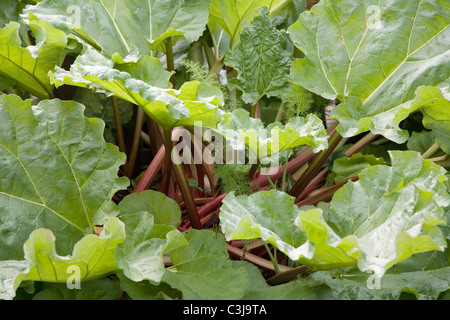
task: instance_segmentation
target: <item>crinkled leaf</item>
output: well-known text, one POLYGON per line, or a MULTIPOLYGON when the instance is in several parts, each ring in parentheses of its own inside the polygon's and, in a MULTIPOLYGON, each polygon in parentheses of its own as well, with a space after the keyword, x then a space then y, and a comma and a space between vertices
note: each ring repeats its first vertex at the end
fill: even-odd
POLYGON ((9 260, 4 261, 0 261, 0 300, 10 300, 14 298, 17 289, 22 281, 24 274, 28 273, 30 269, 30 263, 27 261, 9 260))
POLYGON ((255 193, 249 196, 235 196, 233 192, 230 193, 223 199, 220 214, 220 221, 221 229, 228 241, 236 239, 243 239, 247 240, 260 238, 273 245, 281 251, 289 256, 292 260, 307 259, 311 259, 314 254, 314 249, 307 244, 307 236, 301 229, 296 227, 295 221, 298 216, 300 211, 298 207, 294 204, 295 198, 283 192, 272 189, 272 190, 255 193))
POLYGON ((33 231, 24 245, 25 261, 0 261, 0 274, 2 278, 0 282, 1 293, 0 298, 5 299, 12 299, 15 295, 15 291, 20 283, 27 280, 64 283, 78 281, 88 281, 102 278, 119 270, 116 264, 115 255, 117 245, 124 241, 125 231, 123 223, 115 217, 108 219, 99 235, 91 234, 85 236, 76 243, 70 256, 59 256, 56 250, 56 239, 53 233, 48 229, 40 228, 33 231))
MULTIPOLYGON (((337 240, 334 244, 328 243, 333 247, 340 248, 349 255, 358 260, 358 266, 361 271, 372 270, 380 277, 393 265, 416 253, 432 250, 443 250, 446 244, 438 225, 446 224, 442 209, 450 203, 450 197, 446 189, 444 170, 430 161, 423 161, 419 153, 412 151, 403 152, 397 151, 390 151, 392 167, 380 165, 370 167, 361 173, 357 182, 349 182, 334 194, 327 215, 327 224, 319 228, 331 226, 341 240, 337 240)), ((301 226, 304 218, 309 219, 308 214, 304 213, 296 223, 301 226)), ((312 229, 319 226, 310 224, 312 229)), ((318 238, 315 244, 322 240, 318 238)))
POLYGON ((329 269, 357 264, 361 271, 373 270, 379 278, 393 265, 417 253, 433 250, 443 250, 446 246, 445 240, 438 226, 445 225, 444 208, 450 204, 450 197, 446 188, 444 170, 430 161, 422 159, 419 153, 412 151, 403 152, 391 150, 392 167, 382 165, 372 166, 362 171, 357 182, 350 182, 335 193, 328 209, 324 203, 317 208, 306 207, 298 208, 293 204, 294 199, 280 191, 259 192, 248 197, 244 196, 236 197, 231 193, 224 198, 220 216, 222 230, 228 240, 261 238, 272 244, 292 259, 297 260, 314 269, 329 269))
POLYGON ((0 97, 0 174, 0 245, 2 249, 0 253, 0 260, 23 259, 21 247, 32 231, 37 228, 49 228, 58 239, 57 250, 60 254, 69 254, 76 242, 97 224, 103 224, 105 217, 119 213, 111 199, 115 192, 126 187, 128 183, 127 178, 117 178, 118 167, 125 162, 125 155, 119 152, 117 147, 106 143, 102 135, 104 124, 100 119, 88 119, 83 116, 84 106, 76 102, 55 100, 42 101, 33 107, 30 100, 22 101, 18 96, 4 95, 0 97))
MULTIPOLYGON (((123 64, 119 64, 116 69, 113 61, 106 58, 94 50, 90 49, 84 54, 78 57, 69 72, 58 67, 51 76, 52 82, 57 86, 67 84, 91 89, 113 95, 142 107, 148 115, 165 128, 172 128, 176 126, 193 125, 195 121, 202 121, 202 125, 206 127, 215 127, 223 111, 217 108, 223 103, 222 93, 219 89, 196 81, 186 82, 179 90, 167 89, 158 86, 168 83, 167 78, 170 74, 162 71, 161 63, 157 62, 150 65, 151 69, 144 73, 138 72, 139 69, 128 67, 125 72, 118 69, 125 68, 123 64), (159 73, 163 79, 154 78, 149 84, 151 72, 159 73)), ((145 57, 149 62, 157 58, 145 57)))
POLYGON ((435 141, 441 148, 444 151, 448 154, 450 154, 450 89, 449 91, 450 81, 447 82, 438 87, 419 87, 416 91, 416 96, 412 104, 416 107, 420 107, 424 116, 423 123, 426 128, 432 130, 435 136, 435 141))
POLYGON ((186 239, 189 241, 187 246, 178 248, 170 252, 170 257, 175 267, 167 269, 162 279, 162 281, 179 290, 183 293, 183 300, 206 300, 239 299, 243 297, 248 286, 248 275, 244 267, 237 265, 233 265, 229 258, 225 241, 222 235, 216 233, 210 230, 191 230, 186 233, 186 239))
POLYGON ((255 156, 262 159, 293 148, 300 145, 309 145, 313 148, 313 152, 318 152, 327 148, 328 146, 327 134, 322 122, 317 116, 310 114, 306 118, 300 117, 291 118, 285 125, 278 123, 269 124, 266 128, 260 119, 250 117, 248 112, 243 109, 237 109, 232 112, 222 115, 223 120, 218 125, 217 131, 224 135, 229 143, 236 149, 243 149, 245 145, 250 149, 255 156))
POLYGON ((264 7, 260 9, 260 15, 253 20, 251 25, 245 24, 241 33, 241 42, 237 47, 227 53, 225 60, 226 65, 234 68, 238 73, 237 78, 231 79, 228 86, 232 89, 237 88, 243 92, 242 98, 245 103, 255 104, 264 96, 270 97, 275 96, 280 97, 289 85, 289 72, 292 60, 292 52, 286 49, 285 33, 275 28, 269 16, 269 10, 264 7))
POLYGON ((335 160, 333 164, 334 184, 357 175, 363 170, 371 166, 380 164, 384 164, 383 158, 378 158, 373 155, 365 155, 358 153, 351 156, 350 158, 346 157, 342 157, 335 160))
POLYGON ((95 0, 82 0, 75 2, 68 0, 45 0, 34 5, 26 6, 22 16, 26 22, 35 16, 40 20, 45 20, 67 33, 73 33, 89 43, 98 46, 106 56, 111 58, 116 52, 123 58, 133 53, 137 47, 141 54, 150 55, 151 51, 159 48, 162 41, 168 37, 184 38, 189 42, 197 40, 202 34, 208 21, 208 8, 209 0, 169 0, 165 1, 149 0, 140 0, 131 2, 126 0, 109 1, 95 0))
POLYGON ((421 85, 436 86, 449 78, 450 70, 450 51, 447 46, 450 35, 450 8, 446 0, 405 1, 385 0, 371 0, 362 2, 357 0, 324 0, 313 7, 311 11, 302 13, 299 20, 288 29, 294 43, 307 57, 295 61, 291 70, 295 82, 309 90, 328 99, 338 98, 343 101, 332 111, 332 116, 338 119, 340 124, 338 130, 345 138, 370 129, 374 134, 381 134, 399 144, 407 140, 409 134, 398 127, 399 123, 417 109, 410 103, 414 98, 416 88, 421 85))
POLYGON ((57 254, 55 243, 56 240, 54 235, 50 230, 41 228, 37 229, 31 233, 30 238, 24 243, 25 259, 30 262, 31 267, 29 272, 25 275, 24 280, 31 280, 49 282, 66 282, 71 276, 80 275, 79 281, 87 281, 101 278, 119 270, 116 264, 115 255, 116 249, 119 244, 124 241, 125 235, 125 228, 123 223, 118 220, 115 216, 106 221, 101 232, 98 236, 94 234, 87 235, 74 245, 73 252, 70 256, 61 256, 57 254))
POLYGON ((33 20, 30 24, 31 31, 36 39, 36 46, 22 47, 19 35, 19 25, 16 21, 10 23, 0 30, 0 76, 2 76, 17 81, 18 85, 30 93, 42 99, 53 98, 53 88, 48 77, 48 72, 54 70, 55 66, 61 66, 66 55, 69 51, 68 46, 68 40, 65 34, 61 31, 54 28, 45 21, 37 22, 33 20))
POLYGON ((121 268, 126 276, 130 279, 137 282, 144 280, 151 280, 158 283, 165 272, 165 268, 163 258, 163 254, 178 247, 187 245, 186 239, 173 225, 157 224, 154 222, 157 218, 153 215, 144 211, 135 213, 122 215, 120 219, 125 223, 126 229, 126 236, 125 241, 118 246, 116 254, 117 265, 121 268))

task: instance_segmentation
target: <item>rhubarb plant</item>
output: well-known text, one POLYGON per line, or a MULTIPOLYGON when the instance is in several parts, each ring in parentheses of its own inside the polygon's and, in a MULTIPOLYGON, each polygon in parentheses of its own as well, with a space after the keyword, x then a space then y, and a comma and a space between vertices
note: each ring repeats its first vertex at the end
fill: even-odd
POLYGON ((449 243, 450 239, 450 88, 450 8, 445 0, 319 0, 230 0, 106 1, 4 0, 0 5, 0 219, 0 299, 68 299, 201 300, 450 299, 449 243))

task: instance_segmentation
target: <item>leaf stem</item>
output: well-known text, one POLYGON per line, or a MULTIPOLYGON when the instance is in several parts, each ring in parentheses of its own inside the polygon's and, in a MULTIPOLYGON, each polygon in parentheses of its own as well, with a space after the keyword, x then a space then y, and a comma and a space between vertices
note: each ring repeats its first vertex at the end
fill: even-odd
POLYGON ((266 175, 264 175, 266 178, 268 182, 273 189, 276 189, 276 185, 274 183, 271 178, 270 178, 266 175))
POLYGON ((172 152, 173 148, 172 135, 172 129, 164 129, 164 140, 165 154, 164 161, 163 174, 161 188, 161 192, 166 194, 168 190, 169 186, 169 183, 172 171, 172 152))
POLYGON ((213 65, 216 59, 213 51, 211 47, 210 48, 206 41, 202 39, 201 42, 209 68, 211 68, 213 65))
POLYGON ((285 184, 287 172, 287 169, 289 160, 289 156, 287 156, 285 162, 283 172, 281 187, 282 189, 280 190, 284 192, 286 188, 285 189, 285 184))
POLYGON ((190 44, 190 48, 188 52, 189 61, 190 60, 196 62, 201 65, 205 64, 204 63, 203 51, 202 44, 200 41, 195 41, 190 44))
POLYGON ((440 149, 440 146, 436 143, 434 143, 430 148, 423 153, 422 158, 424 159, 428 159, 436 152, 440 149))
POLYGON ((192 194, 186 174, 183 167, 182 163, 173 163, 173 167, 183 198, 185 203, 188 216, 190 221, 193 228, 198 229, 202 229, 202 224, 201 224, 197 208, 192 194))
POLYGON ((299 180, 293 186, 289 193, 291 196, 298 197, 303 191, 322 167, 322 166, 332 153, 338 145, 343 138, 335 128, 329 140, 329 145, 327 149, 322 151, 318 153, 299 180))
POLYGON ((116 136, 119 149, 121 152, 126 153, 126 148, 123 130, 121 121, 120 116, 119 106, 118 103, 118 99, 115 95, 111 96, 111 100, 113 109, 114 123, 115 121, 116 136))
POLYGON ((370 132, 369 132, 362 138, 348 149, 345 153, 346 157, 350 157, 355 154, 362 150, 363 148, 373 142, 373 141, 379 136, 370 132))
POLYGON ((327 202, 331 200, 335 192, 345 185, 347 182, 352 181, 356 181, 359 179, 357 175, 353 177, 345 180, 328 187, 327 187, 314 191, 314 194, 307 198, 295 203, 295 204, 299 207, 306 205, 316 205, 320 202, 322 201, 327 202))
POLYGON ((251 104, 249 105, 250 113, 250 117, 255 118, 256 112, 256 104, 251 104))
POLYGON ((133 174, 139 148, 141 136, 141 133, 143 122, 145 112, 144 112, 143 108, 139 107, 137 107, 137 113, 136 117, 134 134, 130 153, 129 158, 126 169, 126 174, 129 179, 131 179, 133 174))
POLYGON ((285 102, 282 102, 279 107, 275 118, 274 122, 281 122, 282 118, 285 108, 285 102))
POLYGON ((274 268, 275 273, 277 274, 281 273, 280 272, 278 265, 278 261, 276 259, 276 248, 274 248, 274 253, 273 255, 269 247, 266 242, 266 241, 263 240, 263 243, 266 249, 268 254, 269 254, 270 260, 272 261, 274 268))
POLYGON ((160 170, 162 166, 164 158, 165 158, 165 148, 163 144, 160 149, 146 170, 144 174, 137 185, 133 191, 133 193, 138 193, 149 188, 154 180, 157 174, 160 170))
MULTIPOLYGON (((247 251, 244 256, 242 249, 236 247, 231 245, 232 244, 227 244, 227 248, 229 253, 241 258, 242 256, 247 261, 257 266, 267 270, 275 271, 274 266, 272 262, 258 256, 247 251)), ((278 268, 281 273, 291 270, 293 269, 289 267, 284 265, 278 265, 278 268)))
POLYGON ((300 275, 305 275, 313 272, 311 270, 304 266, 300 266, 275 275, 267 280, 268 284, 273 286, 277 285, 291 281, 295 279, 300 275))
POLYGON ((207 75, 207 79, 209 77, 217 79, 219 78, 219 74, 222 69, 224 65, 224 57, 220 58, 222 59, 216 59, 212 65, 207 75))

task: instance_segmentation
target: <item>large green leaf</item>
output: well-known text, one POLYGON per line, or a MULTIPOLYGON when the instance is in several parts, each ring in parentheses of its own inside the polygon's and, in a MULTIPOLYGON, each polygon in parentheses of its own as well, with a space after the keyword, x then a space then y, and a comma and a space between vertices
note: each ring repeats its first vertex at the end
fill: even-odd
POLYGON ((98 279, 121 270, 116 265, 115 253, 118 244, 124 241, 125 231, 124 225, 117 217, 113 217, 107 220, 101 232, 98 236, 94 234, 87 235, 76 243, 70 256, 62 256, 58 255, 55 244, 56 240, 54 234, 48 229, 40 228, 33 231, 24 245, 25 261, 13 261, 14 263, 6 261, 2 261, 0 265, 0 274, 5 275, 5 268, 12 265, 15 272, 6 272, 6 280, 0 281, 0 286, 6 287, 7 294, 0 295, 0 298, 9 299, 15 296, 15 291, 20 282, 28 280, 36 281, 69 283, 81 286, 81 282, 98 279))
POLYGON ((189 42, 196 40, 202 35, 208 21, 208 8, 209 0, 169 0, 165 1, 147 0, 130 1, 126 0, 109 1, 97 0, 83 0, 75 2, 68 0, 45 0, 34 5, 27 6, 23 12, 23 17, 26 21, 30 19, 30 15, 49 22, 56 27, 68 33, 72 32, 84 40, 101 48, 103 54, 111 58, 116 52, 123 58, 133 53, 137 48, 141 54, 151 54, 149 43, 153 50, 159 48, 162 41, 169 37, 175 37, 175 40, 183 37, 189 42))
POLYGON ((84 106, 76 102, 55 100, 45 100, 33 106, 31 100, 22 101, 18 96, 4 95, 0 97, 0 174, 0 245, 2 249, 0 253, 0 260, 23 259, 22 246, 32 231, 38 228, 49 228, 58 239, 56 250, 61 254, 69 254, 76 242, 97 224, 103 224, 105 217, 119 213, 111 199, 114 193, 128 185, 128 179, 117 177, 119 166, 125 162, 125 155, 119 152, 117 147, 105 143, 102 134, 104 123, 98 119, 88 119, 83 116, 84 106))
POLYGON ((369 167, 361 173, 357 182, 350 182, 336 192, 330 204, 330 209, 327 213, 327 223, 319 227, 318 223, 310 223, 311 217, 305 212, 300 215, 297 224, 305 230, 305 222, 312 233, 317 228, 324 228, 330 226, 339 238, 335 244, 325 243, 324 239, 317 238, 314 242, 315 246, 323 245, 326 250, 328 245, 334 248, 339 248, 358 260, 358 266, 361 271, 373 270, 379 277, 393 265, 416 253, 432 250, 444 250, 446 244, 438 225, 445 225, 443 208, 449 204, 450 198, 444 183, 446 179, 443 169, 430 161, 423 161, 419 153, 411 151, 404 152, 396 151, 390 151, 392 167, 381 165, 369 167))
POLYGON ((264 7, 260 9, 260 15, 254 19, 251 25, 244 25, 239 46, 228 52, 225 59, 225 64, 235 69, 238 73, 237 78, 231 79, 228 86, 232 89, 237 88, 243 92, 242 98, 246 103, 255 104, 264 96, 270 97, 275 96, 280 97, 289 85, 289 72, 292 60, 292 52, 286 49, 285 32, 276 29, 269 17, 269 10, 264 7))
POLYGON ((313 148, 313 152, 318 152, 327 148, 328 146, 327 134, 322 122, 317 116, 310 114, 306 118, 300 117, 291 118, 285 125, 278 123, 272 123, 265 127, 260 119, 250 117, 249 112, 243 109, 237 109, 230 113, 227 113, 222 116, 222 120, 217 127, 217 131, 225 136, 230 145, 238 150, 243 149, 245 145, 252 151, 253 155, 259 159, 263 159, 279 153, 296 147, 300 145, 309 145, 313 148))
POLYGON ((48 77, 48 72, 54 70, 55 66, 61 66, 66 55, 70 51, 68 47, 68 39, 63 32, 54 28, 48 23, 44 21, 37 22, 32 20, 29 25, 32 33, 36 39, 36 45, 26 47, 22 47, 19 35, 19 23, 15 22, 10 23, 0 30, 0 76, 2 76, 17 81, 18 85, 30 93, 42 99, 53 98, 53 88, 48 77))
POLYGON ((417 110, 411 102, 414 97, 416 88, 421 85, 435 86, 450 78, 450 53, 448 42, 450 35, 450 8, 447 0, 415 0, 411 1, 379 0, 360 1, 356 0, 323 0, 309 11, 302 13, 299 20, 287 30, 295 44, 307 57, 295 61, 291 71, 294 78, 294 82, 317 94, 329 99, 337 98, 342 101, 332 112, 332 116, 338 119, 340 123, 338 130, 343 136, 348 137, 369 130, 376 134, 381 134, 398 143, 406 142, 409 134, 399 128, 398 124, 411 113, 417 110))
POLYGON ((52 81, 56 86, 67 84, 91 89, 113 95, 142 107, 148 115, 165 128, 172 128, 176 126, 193 125, 195 121, 202 121, 202 125, 206 127, 214 127, 220 119, 219 115, 224 112, 218 109, 223 100, 221 91, 217 88, 194 81, 184 83, 180 90, 167 89, 168 80, 170 73, 164 71, 160 63, 156 58, 148 57, 142 57, 140 61, 144 59, 141 68, 135 68, 133 64, 116 64, 93 49, 89 49, 82 55, 77 58, 69 71, 59 68, 51 75, 52 81), (142 72, 142 68, 147 68, 146 72, 142 72))
POLYGON ((55 244, 55 237, 50 230, 41 228, 32 232, 29 239, 24 243, 25 259, 30 262, 31 267, 29 272, 24 276, 23 280, 30 280, 50 282, 66 282, 70 276, 75 273, 75 268, 80 277, 78 281, 87 281, 97 279, 118 271, 119 269, 116 264, 115 254, 117 246, 124 241, 125 235, 125 226, 118 218, 112 217, 106 221, 101 232, 98 236, 94 234, 87 235, 74 245, 73 252, 70 256, 61 256, 57 254, 55 244))
POLYGON ((276 10, 278 6, 279 6, 288 1, 276 0, 212 0, 210 5, 209 14, 209 19, 208 26, 215 34, 219 26, 226 33, 231 40, 230 43, 230 48, 233 48, 240 40, 240 34, 245 23, 250 24, 254 17, 258 15, 258 9, 265 6, 269 8, 269 10, 276 10))
POLYGON ((180 247, 171 251, 170 256, 174 266, 168 269, 164 275, 162 281, 179 290, 183 293, 183 299, 188 300, 200 299, 205 300, 239 299, 243 297, 248 286, 248 275, 246 270, 240 265, 233 265, 229 258, 225 241, 222 235, 216 233, 210 230, 190 230, 185 234, 189 244, 184 247, 180 247))
POLYGON ((248 197, 244 196, 236 197, 232 194, 227 195, 223 201, 220 215, 222 228, 227 240, 260 238, 269 242, 293 259, 297 260, 314 269, 329 269, 357 264, 361 271, 373 270, 379 278, 392 266, 416 253, 433 250, 442 250, 447 246, 439 225, 445 225, 444 208, 450 204, 450 196, 446 188, 444 170, 430 161, 422 159, 419 153, 412 151, 403 152, 391 151, 392 167, 382 165, 372 166, 362 171, 357 182, 350 182, 336 192, 329 206, 322 204, 316 208, 307 207, 297 208, 293 203, 294 199, 282 192, 273 190, 254 194, 248 197))
POLYGON ((424 116, 423 123, 426 128, 432 130, 435 136, 435 141, 441 148, 444 151, 449 155, 450 153, 450 81, 446 81, 446 82, 437 87, 424 87, 426 86, 419 87, 416 91, 416 96, 412 104, 416 107, 420 107, 424 116))
POLYGON ((19 21, 19 17, 21 12, 25 6, 26 4, 24 1, 20 0, 4 0, 0 2, 0 28, 2 28, 7 24, 12 21, 19 21))

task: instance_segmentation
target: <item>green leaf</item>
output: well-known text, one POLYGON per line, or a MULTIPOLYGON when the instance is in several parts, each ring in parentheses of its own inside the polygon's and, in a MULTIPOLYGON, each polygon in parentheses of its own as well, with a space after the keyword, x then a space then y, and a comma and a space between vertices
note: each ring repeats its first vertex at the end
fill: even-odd
POLYGON ((176 227, 179 225, 181 217, 181 211, 178 203, 174 200, 168 197, 163 193, 152 190, 145 190, 139 193, 133 193, 128 195, 122 199, 118 206, 119 206, 122 215, 133 214, 142 211, 146 211, 153 215, 155 224, 164 225, 170 225, 176 227))
POLYGON ((218 125, 217 131, 226 137, 227 140, 236 150, 243 149, 245 144, 258 159, 263 159, 284 151, 294 148, 300 145, 310 145, 315 153, 328 148, 328 143, 326 131, 321 120, 317 116, 310 114, 306 118, 300 117, 291 118, 285 125, 278 123, 269 124, 266 128, 260 119, 250 117, 249 112, 243 109, 237 109, 232 112, 222 115, 223 120, 218 125))
MULTIPOLYGON (((104 137, 107 142, 115 144, 116 142, 116 131, 113 107, 111 99, 100 93, 96 93, 91 90, 83 88, 78 88, 73 96, 72 100, 76 101, 86 106, 84 114, 88 119, 94 117, 102 119, 105 123, 104 137)), ((131 122, 133 114, 133 106, 130 102, 118 99, 119 113, 122 126, 125 126, 131 122)))
POLYGON ((220 26, 230 39, 230 48, 234 48, 240 40, 240 35, 245 23, 250 24, 254 17, 258 15, 258 9, 266 5, 270 10, 275 8, 282 1, 262 0, 212 0, 210 5, 208 26, 213 32, 217 30, 217 26, 220 26))
POLYGON ((383 158, 377 158, 373 155, 365 155, 358 153, 351 156, 350 158, 346 157, 342 157, 335 160, 333 164, 334 184, 357 175, 364 169, 372 166, 380 164, 384 164, 383 158))
POLYGON ((32 106, 31 100, 22 101, 19 97, 12 95, 2 95, 0 99, 0 143, 0 186, 0 245, 2 249, 0 253, 0 260, 19 260, 23 258, 21 247, 32 231, 38 228, 49 228, 58 239, 57 250, 61 255, 69 254, 75 243, 79 240, 97 224, 103 224, 107 216, 119 213, 111 199, 115 192, 126 188, 129 180, 117 177, 118 168, 125 162, 125 155, 119 152, 117 147, 105 143, 102 135, 104 124, 100 119, 88 119, 83 116, 84 106, 76 102, 55 100, 41 101, 38 105, 32 106))
POLYGON ((120 270, 116 265, 115 256, 117 245, 124 241, 125 231, 123 223, 115 217, 108 219, 99 235, 89 234, 76 243, 70 256, 61 256, 57 254, 54 234, 48 229, 40 228, 33 231, 24 245, 25 261, 0 261, 0 289, 0 299, 12 299, 19 284, 24 280, 67 283, 95 280, 116 272, 120 270))
POLYGON ((260 15, 254 19, 251 25, 245 24, 241 33, 241 42, 237 47, 227 53, 225 60, 226 65, 234 68, 238 73, 237 77, 229 81, 229 88, 233 89, 237 88, 243 92, 242 99, 245 102, 254 105, 264 96, 270 97, 275 96, 280 97, 289 85, 289 72, 292 60, 292 52, 286 50, 285 32, 276 29, 269 17, 269 10, 264 7, 260 9, 260 15))
POLYGON ((121 219, 124 223, 126 227, 126 236, 125 241, 118 246, 116 254, 117 265, 121 268, 126 276, 132 280, 138 282, 144 280, 150 280, 159 283, 165 271, 163 254, 178 247, 187 245, 187 242, 183 235, 172 225, 158 224, 154 222, 156 216, 144 211, 135 213, 122 215, 121 219))
POLYGON ((10 23, 0 30, 0 76, 15 80, 21 88, 42 99, 53 98, 53 86, 51 85, 47 75, 49 71, 54 70, 55 66, 61 66, 66 55, 69 51, 68 46, 68 40, 65 34, 61 31, 54 28, 45 21, 36 22, 32 21, 29 25, 32 33, 36 39, 36 46, 22 47, 19 35, 19 25, 16 21, 10 23))
POLYGON ((208 21, 208 8, 209 0, 169 0, 165 1, 149 0, 140 0, 132 2, 124 0, 111 1, 93 0, 80 0, 75 4, 69 0, 45 0, 34 5, 29 5, 24 10, 22 16, 26 22, 34 17, 40 20, 45 20, 67 33, 73 33, 89 43, 100 47, 103 54, 111 59, 116 52, 120 57, 125 57, 133 53, 137 48, 142 55, 150 55, 152 50, 159 49, 162 42, 169 37, 177 39, 184 37, 189 43, 198 39, 202 34, 208 21))
POLYGON ((381 165, 372 166, 362 171, 357 182, 350 182, 336 192, 328 208, 325 204, 321 204, 316 208, 309 206, 298 208, 294 205, 294 198, 282 192, 275 190, 257 193, 250 196, 235 197, 233 193, 224 198, 220 216, 222 230, 228 240, 261 238, 273 245, 293 260, 298 260, 310 268, 318 270, 337 268, 356 264, 361 271, 373 270, 378 278, 395 264, 417 253, 433 250, 444 250, 446 242, 438 225, 445 225, 444 208, 450 204, 450 196, 446 188, 444 169, 427 160, 423 160, 418 152, 411 151, 403 152, 391 150, 392 167, 381 165))
MULTIPOLYGON (((420 132, 413 132, 407 142, 407 146, 409 150, 413 150, 421 153, 422 154, 428 150, 435 142, 435 134, 431 131, 424 131, 420 132)), ((444 153, 441 151, 439 151, 432 155, 433 157, 436 156, 441 155, 444 153)))
POLYGON ((313 252, 306 252, 306 246, 303 246, 307 239, 304 233, 298 228, 296 228, 294 223, 300 211, 298 207, 294 205, 295 198, 292 197, 283 192, 272 189, 272 190, 255 193, 249 196, 235 196, 233 192, 229 193, 222 201, 220 216, 221 220, 220 225, 227 241, 235 239, 242 239, 247 240, 261 238, 296 260, 301 255, 312 257, 313 252))
POLYGON ((58 67, 51 76, 52 82, 58 87, 64 84, 78 86, 113 95, 142 107, 148 115, 164 128, 172 128, 178 126, 194 125, 194 121, 202 121, 202 125, 206 127, 215 127, 223 112, 218 107, 224 103, 221 91, 217 88, 196 81, 185 82, 179 90, 166 89, 170 73, 163 71, 160 62, 147 63, 158 59, 150 57, 143 57, 145 66, 149 69, 144 73, 137 68, 131 68, 131 64, 126 68, 127 72, 118 70, 126 67, 122 64, 115 66, 114 61, 108 59, 93 49, 88 49, 84 54, 78 57, 69 72, 58 67), (163 79, 150 77, 153 73, 160 74, 163 79), (163 88, 157 87, 165 83, 163 88), (152 79, 150 83, 146 82, 152 79))
POLYGON ((438 225, 445 224, 443 208, 449 204, 450 198, 444 183, 446 179, 443 169, 430 161, 423 160, 418 152, 410 151, 390 151, 392 167, 380 165, 365 169, 360 175, 359 181, 348 183, 333 196, 327 216, 327 222, 342 240, 338 244, 358 259, 358 266, 361 271, 373 270, 379 277, 393 265, 416 253, 432 250, 443 250, 446 244, 438 225))
POLYGON ((55 244, 55 236, 50 230, 41 228, 32 232, 29 239, 24 243, 25 259, 30 262, 31 267, 29 272, 24 276, 23 280, 29 280, 51 282, 66 282, 73 275, 80 276, 79 281, 85 281, 94 280, 116 272, 119 270, 116 264, 115 257, 116 247, 125 239, 125 231, 124 224, 119 221, 115 216, 107 220, 99 236, 93 234, 87 235, 74 245, 72 256, 61 256, 57 254, 55 244))
POLYGON ((424 116, 423 121, 425 128, 432 130, 435 136, 435 140, 442 150, 448 154, 450 154, 450 89, 449 91, 450 81, 445 81, 447 82, 437 87, 428 87, 422 86, 416 89, 416 96, 412 104, 416 108, 420 107, 424 116))
POLYGON ((170 257, 175 267, 167 269, 162 279, 162 281, 179 290, 183 293, 183 300, 218 300, 239 299, 243 297, 248 286, 248 275, 246 270, 241 265, 233 265, 229 258, 225 241, 222 235, 215 233, 210 230, 193 230, 186 232, 186 239, 189 241, 187 246, 178 248, 170 252, 170 257))
POLYGON ((307 57, 295 61, 291 70, 295 82, 309 90, 328 99, 338 99, 342 101, 332 112, 332 116, 340 121, 339 132, 346 138, 368 130, 398 143, 407 141, 408 133, 398 127, 399 123, 417 109, 410 103, 414 98, 416 88, 421 85, 436 86, 449 78, 450 70, 450 56, 447 43, 450 33, 450 9, 446 0, 405 1, 387 0, 371 0, 362 2, 355 0, 324 0, 314 6, 312 10, 302 13, 299 20, 288 29, 294 43, 307 57))

